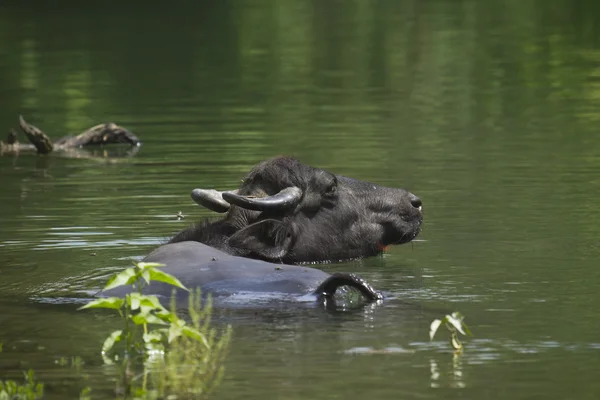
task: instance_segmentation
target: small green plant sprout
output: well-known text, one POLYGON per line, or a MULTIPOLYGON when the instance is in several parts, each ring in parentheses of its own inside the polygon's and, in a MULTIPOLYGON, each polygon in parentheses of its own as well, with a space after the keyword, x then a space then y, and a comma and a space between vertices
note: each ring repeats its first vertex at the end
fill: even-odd
POLYGON ((36 381, 34 371, 30 369, 27 373, 24 372, 25 383, 18 383, 15 381, 10 380, 0 381, 0 400, 11 400, 15 399, 22 400, 34 400, 43 398, 44 394, 44 385, 36 381))
POLYGON ((179 319, 175 313, 164 308, 156 296, 142 294, 143 289, 153 281, 163 282, 184 290, 188 290, 177 278, 160 270, 163 264, 139 262, 108 279, 104 290, 131 284, 134 290, 123 298, 115 297, 102 298, 91 301, 79 309, 101 308, 117 310, 124 323, 123 329, 116 330, 107 337, 102 347, 102 354, 105 362, 110 363, 120 358, 113 350, 114 345, 120 342, 125 344, 124 358, 142 357, 142 359, 153 353, 164 353, 165 344, 172 342, 178 336, 185 335, 207 345, 206 338, 194 328, 186 325, 185 321, 179 319), (148 330, 150 325, 162 327, 152 330, 148 330))
POLYGON ((464 322, 464 316, 459 312, 454 312, 451 314, 445 316, 442 320, 436 319, 430 324, 430 340, 434 340, 433 339, 440 326, 443 325, 447 328, 450 333, 450 342, 452 346, 458 354, 462 352, 463 346, 458 337, 458 333, 464 335, 473 336, 467 325, 464 322))
POLYGON ((117 364, 121 369, 121 381, 117 383, 117 393, 145 399, 166 398, 195 398, 206 396, 219 382, 223 373, 222 363, 226 354, 231 331, 230 326, 224 335, 218 338, 214 329, 210 328, 211 304, 210 297, 202 308, 200 292, 189 294, 189 308, 191 325, 177 315, 174 289, 169 311, 162 306, 156 296, 143 294, 143 289, 153 281, 160 281, 184 290, 189 291, 178 279, 160 270, 162 264, 140 262, 110 278, 104 290, 130 284, 134 289, 122 298, 112 297, 94 300, 79 309, 100 308, 117 310, 123 321, 123 329, 116 330, 109 335, 102 346, 102 355, 107 364, 117 364), (124 347, 124 352, 115 351, 117 342, 124 347))
MULTIPOLYGON (((0 380, 0 400, 34 400, 43 398, 44 394, 44 385, 36 381, 34 372, 31 368, 27 373, 23 372, 25 381, 22 385, 12 380, 0 380)), ((0 352, 2 352, 2 344, 0 341, 0 352)))
POLYGON ((80 369, 84 364, 84 363, 81 357, 77 356, 72 357, 68 358, 63 356, 56 360, 55 359, 55 364, 61 367, 70 367, 76 369, 80 369))
POLYGON ((79 400, 90 400, 92 399, 91 394, 92 389, 90 387, 86 387, 81 390, 79 400))
MULTIPOLYGON (((159 398, 198 398, 207 396, 219 384, 224 372, 223 362, 226 356, 231 335, 231 329, 229 325, 224 334, 218 337, 214 328, 211 328, 212 302, 209 296, 202 305, 202 297, 199 289, 189 295, 189 314, 193 328, 204 335, 208 343, 208 348, 197 340, 185 335, 180 335, 169 344, 168 350, 163 357, 149 359, 146 364, 146 370, 159 398)), ((171 302, 171 311, 175 312, 175 302, 174 297, 171 302)))

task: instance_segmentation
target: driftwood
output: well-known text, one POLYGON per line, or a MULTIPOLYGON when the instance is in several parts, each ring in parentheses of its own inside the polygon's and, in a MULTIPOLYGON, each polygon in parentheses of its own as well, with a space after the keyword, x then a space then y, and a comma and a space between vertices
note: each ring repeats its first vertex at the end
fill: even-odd
POLYGON ((35 151, 39 154, 48 154, 52 152, 68 152, 75 149, 91 146, 110 144, 128 144, 132 146, 138 146, 142 143, 134 134, 114 123, 108 123, 95 126, 76 136, 66 136, 54 142, 40 129, 26 122, 21 115, 19 118, 19 125, 31 143, 20 143, 17 139, 17 133, 13 130, 9 131, 8 138, 6 143, 0 141, 0 154, 9 153, 17 154, 21 152, 26 152, 35 151))

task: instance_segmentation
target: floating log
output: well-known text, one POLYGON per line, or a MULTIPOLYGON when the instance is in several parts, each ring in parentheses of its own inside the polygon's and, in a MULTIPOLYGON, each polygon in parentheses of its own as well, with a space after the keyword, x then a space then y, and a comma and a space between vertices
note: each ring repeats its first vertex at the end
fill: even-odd
POLYGON ((0 153, 16 153, 30 151, 35 151, 39 154, 48 154, 54 152, 86 147, 111 144, 128 144, 132 146, 140 146, 141 142, 138 137, 126 129, 114 123, 99 124, 75 136, 71 135, 61 138, 54 142, 50 139, 48 135, 35 126, 27 123, 21 115, 19 118, 19 125, 27 137, 31 144, 19 143, 17 139, 17 133, 13 130, 9 131, 8 137, 6 143, 0 141, 0 153))
POLYGON ((21 128, 29 140, 35 147, 38 153, 43 154, 47 154, 53 151, 53 144, 49 137, 42 131, 38 128, 34 126, 27 123, 22 116, 19 116, 19 124, 21 128))

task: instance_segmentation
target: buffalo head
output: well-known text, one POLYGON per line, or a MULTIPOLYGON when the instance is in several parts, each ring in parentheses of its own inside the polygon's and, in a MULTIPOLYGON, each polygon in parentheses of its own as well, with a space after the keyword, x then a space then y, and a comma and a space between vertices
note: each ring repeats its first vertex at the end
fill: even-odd
POLYGON ((176 235, 170 242, 197 240, 235 255, 253 258, 290 263, 332 261, 364 257, 378 254, 386 245, 407 243, 418 235, 423 216, 421 199, 404 189, 391 188, 330 173, 324 170, 305 165, 292 158, 279 157, 260 163, 248 174, 238 189, 230 191, 195 189, 192 193, 192 199, 199 204, 219 213, 226 213, 225 218, 217 221, 205 221, 176 235))

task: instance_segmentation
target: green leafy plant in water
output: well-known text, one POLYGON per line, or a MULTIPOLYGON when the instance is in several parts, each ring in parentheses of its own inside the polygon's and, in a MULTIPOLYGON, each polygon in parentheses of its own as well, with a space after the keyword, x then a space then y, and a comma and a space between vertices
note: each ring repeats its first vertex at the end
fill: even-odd
POLYGON ((104 291, 121 286, 132 285, 135 290, 130 293, 126 294, 124 298, 116 297, 101 298, 92 301, 79 309, 101 308, 117 310, 124 322, 123 329, 113 331, 106 339, 102 347, 102 354, 106 363, 111 363, 120 357, 112 350, 116 344, 121 342, 125 344, 124 358, 146 357, 151 352, 164 352, 165 344, 170 342, 179 335, 187 335, 203 342, 206 341, 202 334, 178 320, 176 315, 162 306, 157 297, 153 295, 143 295, 143 289, 153 281, 160 281, 188 291, 178 279, 160 270, 163 264, 140 262, 110 278, 105 287, 104 291), (149 332, 149 325, 158 325, 163 327, 149 332))
POLYGON ((91 400, 91 389, 90 387, 86 387, 81 390, 79 400, 91 400))
MULTIPOLYGON (((36 381, 34 371, 30 369, 27 373, 24 372, 25 383, 21 384, 11 380, 4 380, 0 381, 0 400, 30 400, 41 399, 44 394, 44 385, 36 381)), ((0 352, 2 352, 2 343, 0 343, 0 352)))
MULTIPOLYGON (((168 350, 162 358, 149 360, 148 370, 159 399, 167 396, 181 398, 196 398, 207 395, 219 384, 224 372, 223 362, 226 355, 231 335, 231 327, 228 327, 224 335, 217 337, 216 331, 211 328, 212 303, 210 298, 206 299, 206 304, 202 305, 202 297, 199 290, 190 294, 188 310, 194 330, 201 333, 205 339, 206 343, 185 335, 179 335, 171 342, 168 350)), ((172 326, 180 327, 185 321, 178 319, 172 322, 172 326)), ((175 302, 173 297, 171 304, 171 312, 175 314, 175 302)))
POLYGON ((192 322, 192 326, 177 316, 174 292, 170 311, 163 307, 156 296, 143 294, 143 289, 153 281, 160 281, 182 289, 188 290, 178 279, 160 270, 162 264, 140 262, 109 279, 104 290, 130 284, 135 290, 122 297, 111 297, 94 300, 79 309, 101 308, 117 310, 124 323, 123 329, 116 330, 107 337, 102 347, 102 354, 105 362, 111 364, 120 361, 123 389, 119 390, 138 398, 149 399, 168 397, 175 398, 208 394, 218 383, 223 372, 222 363, 230 337, 230 327, 224 336, 217 340, 215 331, 210 328, 211 303, 210 299, 203 310, 200 302, 201 297, 199 291, 195 297, 191 292, 189 311, 192 322), (156 387, 152 389, 147 388, 148 375, 156 387), (117 350, 116 344, 124 345, 124 350, 121 354, 117 350), (133 372, 138 365, 144 371, 137 375, 133 372), (139 378, 143 379, 142 385, 138 384, 139 378))
POLYGON ((446 316, 442 319, 435 319, 430 326, 430 340, 434 340, 433 339, 440 326, 444 325, 450 333, 450 342, 452 346, 456 351, 457 355, 461 353, 463 349, 463 345, 459 339, 458 334, 473 336, 467 325, 464 322, 464 316, 459 312, 454 312, 451 314, 446 316))
POLYGON ((68 358, 63 356, 56 360, 55 364, 61 367, 69 367, 75 369, 80 369, 83 367, 84 363, 81 357, 77 356, 72 357, 68 358))
POLYGON ((44 385, 36 381, 34 371, 30 369, 28 372, 24 373, 25 382, 21 383, 11 380, 0 381, 0 400, 30 400, 41 399, 44 394, 44 385))

